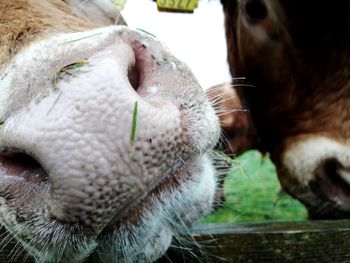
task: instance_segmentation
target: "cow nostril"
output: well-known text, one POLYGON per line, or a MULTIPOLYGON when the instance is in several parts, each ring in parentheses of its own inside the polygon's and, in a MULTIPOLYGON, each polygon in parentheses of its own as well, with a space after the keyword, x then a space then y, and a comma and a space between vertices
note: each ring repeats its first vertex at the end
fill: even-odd
POLYGON ((329 193, 332 195, 337 195, 340 191, 346 195, 350 196, 350 174, 347 168, 342 165, 336 158, 329 158, 320 164, 315 171, 316 179, 319 183, 317 184, 323 189, 322 191, 329 193))
POLYGON ((131 85, 134 89, 134 90, 138 92, 144 81, 147 76, 147 72, 153 68, 153 61, 146 46, 143 44, 137 41, 133 42, 132 47, 134 54, 135 61, 133 65, 129 68, 128 73, 128 78, 131 85))
POLYGON ((327 159, 320 164, 317 168, 316 171, 317 176, 323 179, 326 179, 334 183, 339 183, 339 181, 341 178, 339 176, 339 172, 341 168, 342 170, 342 165, 334 158, 329 158, 331 159, 327 159))
POLYGON ((332 158, 327 160, 323 163, 323 168, 326 175, 333 178, 334 177, 338 175, 339 169, 341 169, 342 166, 341 165, 337 160, 332 158))
POLYGON ((27 154, 19 152, 7 152, 0 155, 0 170, 5 171, 5 174, 11 176, 19 176, 30 182, 35 183, 40 183, 48 180, 48 175, 41 165, 31 156, 27 154))
POLYGON ((257 22, 267 17, 268 11, 266 6, 262 0, 248 0, 245 5, 244 10, 247 17, 251 22, 257 22))
POLYGON ((140 73, 138 67, 139 65, 137 60, 136 58, 135 64, 130 68, 129 69, 128 74, 128 78, 131 85, 134 89, 136 92, 140 85, 140 73))

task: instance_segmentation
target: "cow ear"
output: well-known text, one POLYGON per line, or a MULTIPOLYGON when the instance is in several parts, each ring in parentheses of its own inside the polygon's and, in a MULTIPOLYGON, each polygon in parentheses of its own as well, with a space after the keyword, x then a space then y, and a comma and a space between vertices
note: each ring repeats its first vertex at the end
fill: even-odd
POLYGON ((62 0, 67 3, 68 3, 74 12, 89 22, 104 25, 104 26, 117 24, 120 25, 126 25, 126 23, 116 6, 111 0, 62 0))
POLYGON ((246 150, 258 147, 258 138, 256 134, 255 129, 251 121, 248 110, 243 106, 235 88, 230 83, 225 83, 213 87, 207 90, 207 96, 215 109, 220 121, 220 125, 222 130, 222 135, 221 144, 217 146, 218 149, 223 151, 228 154, 239 154, 246 150))

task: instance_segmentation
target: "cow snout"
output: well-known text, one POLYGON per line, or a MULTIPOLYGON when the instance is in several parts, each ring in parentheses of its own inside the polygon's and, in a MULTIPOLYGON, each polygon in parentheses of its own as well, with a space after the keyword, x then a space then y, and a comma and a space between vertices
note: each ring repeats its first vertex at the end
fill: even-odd
POLYGON ((282 184, 291 194, 297 197, 308 206, 309 213, 311 218, 326 219, 348 217, 350 209, 350 145, 329 138, 322 136, 298 139, 291 144, 287 145, 284 153, 279 177, 282 184))
MULTIPOLYGON (((169 54, 162 45, 148 36, 124 28, 108 32, 102 32, 93 43, 62 41, 66 57, 48 64, 50 76, 32 82, 39 82, 48 86, 45 93, 37 90, 35 101, 29 101, 25 107, 21 103, 21 108, 13 101, 13 113, 8 115, 1 131, 1 145, 8 165, 3 165, 10 175, 23 176, 24 170, 31 175, 39 174, 39 183, 47 182, 45 207, 47 219, 67 223, 76 223, 89 228, 93 234, 98 234, 108 225, 112 225, 123 217, 130 207, 134 206, 160 183, 165 178, 170 176, 181 177, 180 170, 187 165, 189 161, 212 147, 216 143, 219 131, 216 117, 202 90, 186 66, 169 54), (34 169, 12 170, 11 157, 25 153, 34 165, 34 169), (211 116, 203 120, 203 114, 211 116)), ((42 43, 40 53, 45 52, 45 44, 42 43)), ((37 67, 41 70, 43 61, 39 61, 37 67)), ((31 69, 37 65, 30 65, 31 69)))

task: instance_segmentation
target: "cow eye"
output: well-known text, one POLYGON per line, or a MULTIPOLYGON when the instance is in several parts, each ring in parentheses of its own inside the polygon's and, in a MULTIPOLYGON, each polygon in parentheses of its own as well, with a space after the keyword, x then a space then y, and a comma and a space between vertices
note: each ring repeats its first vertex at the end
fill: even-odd
POLYGON ((245 3, 244 10, 246 15, 248 19, 252 22, 258 22, 262 20, 267 17, 268 13, 267 7, 266 7, 265 3, 261 0, 249 0, 245 3))

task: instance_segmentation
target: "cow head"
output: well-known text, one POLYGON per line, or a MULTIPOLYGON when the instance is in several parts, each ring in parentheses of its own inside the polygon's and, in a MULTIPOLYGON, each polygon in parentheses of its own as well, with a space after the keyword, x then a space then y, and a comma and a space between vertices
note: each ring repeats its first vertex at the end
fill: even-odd
POLYGON ((173 56, 157 41, 149 35, 114 24, 120 17, 109 0, 84 1, 74 0, 0 0, 0 221, 38 262, 81 262, 92 253, 93 262, 151 262, 167 250, 173 235, 185 230, 211 210, 216 186, 216 173, 211 161, 210 153, 219 137, 219 125, 214 110, 188 67, 173 56))
POLYGON ((350 216, 350 43, 350 1, 342 0, 331 3, 327 1, 275 0, 222 0, 225 12, 226 28, 230 67, 233 76, 244 76, 253 85, 239 90, 240 97, 249 109, 261 143, 261 149, 269 151, 277 167, 279 179, 284 189, 304 203, 308 209, 311 218, 341 218, 350 216))

